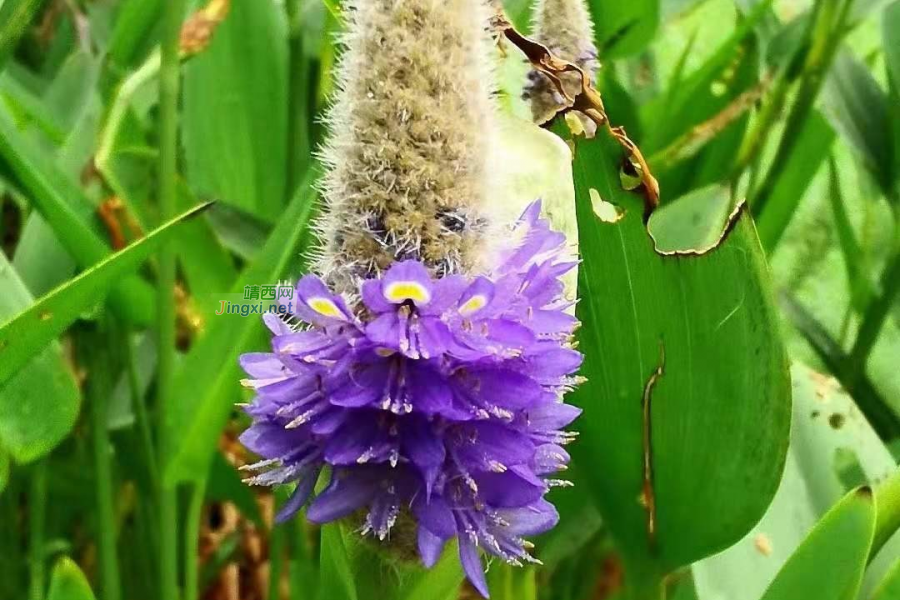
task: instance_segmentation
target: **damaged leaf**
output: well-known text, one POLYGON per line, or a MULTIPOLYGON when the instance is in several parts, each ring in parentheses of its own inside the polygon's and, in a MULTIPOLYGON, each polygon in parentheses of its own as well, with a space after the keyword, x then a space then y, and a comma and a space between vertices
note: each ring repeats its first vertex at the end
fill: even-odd
POLYGON ((632 571, 658 577, 729 546, 743 536, 764 513, 777 488, 785 461, 790 421, 790 382, 763 255, 748 215, 739 207, 732 209, 711 245, 677 248, 663 238, 657 242, 668 252, 658 250, 644 223, 644 212, 654 208, 646 187, 630 191, 622 188, 620 167, 637 150, 622 142, 624 131, 606 127, 592 140, 576 139, 573 165, 582 263, 579 275, 580 348, 586 357, 582 373, 589 381, 569 397, 586 411, 578 423, 580 438, 570 447, 578 465, 592 465, 581 473, 632 571), (622 208, 622 217, 612 226, 595 214, 595 196, 622 208))

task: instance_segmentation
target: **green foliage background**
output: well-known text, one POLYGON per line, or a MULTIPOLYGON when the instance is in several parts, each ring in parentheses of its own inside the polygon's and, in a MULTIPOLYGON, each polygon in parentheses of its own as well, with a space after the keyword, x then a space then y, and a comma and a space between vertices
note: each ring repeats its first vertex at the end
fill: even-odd
MULTIPOLYGON (((493 598, 562 600, 671 598, 679 600, 900 600, 900 482, 896 473, 900 413, 900 0, 589 0, 602 66, 597 81, 609 118, 637 143, 661 187, 661 205, 645 227, 642 196, 622 167, 627 156, 604 129, 594 141, 577 138, 559 121, 549 132, 532 125, 520 91, 527 66, 516 48, 504 41, 499 74, 505 211, 514 216, 524 203, 543 196, 556 225, 580 239, 579 313, 587 383, 568 399, 584 408, 569 477, 577 486, 552 493, 562 517, 558 527, 535 542, 541 565, 518 569, 494 562, 488 574, 493 598)), ((374 550, 340 524, 318 529, 300 520, 272 528, 272 511, 288 494, 244 487, 235 466, 247 460, 234 439, 241 427, 238 355, 267 343, 259 319, 214 314, 222 301, 242 301, 244 288, 299 276, 313 237, 307 225, 316 208, 316 147, 323 139, 322 115, 331 93, 342 7, 332 0, 64 0, 0 0, 0 599, 290 598, 443 600, 472 597, 451 549, 430 573, 374 550)), ((507 0, 506 12, 521 32, 529 31, 530 1, 507 0)))

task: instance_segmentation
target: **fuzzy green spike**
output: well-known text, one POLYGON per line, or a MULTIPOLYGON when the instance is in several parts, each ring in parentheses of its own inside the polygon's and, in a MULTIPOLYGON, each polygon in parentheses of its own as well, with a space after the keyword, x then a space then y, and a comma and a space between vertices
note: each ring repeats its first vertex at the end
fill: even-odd
POLYGON ((325 202, 324 216, 318 223, 323 244, 317 258, 317 268, 337 291, 353 293, 361 280, 378 275, 396 260, 421 259, 436 275, 477 272, 489 258, 486 246, 493 220, 488 213, 490 165, 487 158, 492 156, 493 108, 490 92, 491 74, 487 8, 481 0, 355 0, 346 12, 349 28, 343 40, 346 50, 338 70, 339 91, 328 119, 330 138, 322 154, 328 170, 321 187, 325 202))
MULTIPOLYGON (((578 65, 594 81, 599 64, 594 43, 593 25, 590 14, 584 0, 538 0, 534 13, 533 38, 547 47, 555 56, 578 65)), ((545 75, 533 70, 529 74, 524 92, 526 98, 531 100, 533 118, 536 123, 542 124, 553 118, 559 110, 566 107, 567 103, 556 87, 545 75)), ((560 76, 563 88, 571 98, 581 90, 581 76, 571 71, 560 76)), ((588 135, 592 136, 596 128, 595 124, 580 113, 579 118, 588 135)))

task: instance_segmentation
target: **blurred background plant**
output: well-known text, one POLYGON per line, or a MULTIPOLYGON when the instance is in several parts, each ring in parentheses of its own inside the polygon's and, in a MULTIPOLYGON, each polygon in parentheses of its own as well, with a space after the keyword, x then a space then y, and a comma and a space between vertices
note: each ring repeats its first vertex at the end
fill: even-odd
MULTIPOLYGON (((428 575, 373 558, 331 526, 318 530, 300 519, 272 528, 272 514, 288 493, 245 488, 237 468, 252 460, 235 440, 242 422, 237 355, 266 342, 258 317, 215 316, 221 301, 242 302, 245 287, 271 284, 303 273, 310 215, 315 211, 316 157, 341 26, 341 6, 334 0, 211 0, 206 3, 155 0, 0 0, 0 557, 0 599, 173 598, 246 599, 391 597, 417 599, 471 597, 454 562, 443 561, 428 575), (209 200, 219 201, 198 218, 175 217, 209 200), (390 593, 376 582, 399 580, 390 593)), ((609 474, 641 461, 621 448, 640 443, 640 423, 617 413, 604 382, 580 392, 582 440, 572 447, 574 488, 553 492, 562 517, 558 528, 537 541, 542 566, 516 570, 495 562, 488 573, 493 598, 573 600, 654 596, 634 582, 663 578, 669 596, 681 600, 747 600, 783 598, 900 599, 900 539, 892 539, 900 498, 892 474, 900 444, 900 1, 870 0, 589 0, 600 67, 596 81, 613 124, 624 126, 659 180, 662 207, 650 223, 662 248, 702 248, 715 242, 737 202, 746 197, 772 275, 762 266, 752 229, 745 221, 702 272, 648 266, 633 288, 615 286, 624 258, 614 255, 592 215, 603 202, 630 208, 619 187, 616 161, 577 151, 574 172, 582 255, 583 344, 619 373, 636 365, 641 387, 654 365, 639 363, 593 317, 634 307, 622 299, 630 289, 649 295, 654 281, 689 281, 680 301, 657 302, 661 330, 709 344, 730 340, 719 353, 699 353, 686 369, 713 382, 716 397, 693 381, 675 390, 661 386, 653 408, 655 449, 673 448, 657 465, 660 549, 634 533, 647 508, 637 504, 638 492, 609 474), (782 335, 791 361, 791 385, 778 379, 782 335), (685 446, 673 423, 705 423, 685 446), (759 305, 737 320, 714 311, 721 306, 759 305), (702 337, 728 323, 728 337, 702 337), (866 493, 859 486, 876 485, 875 509, 866 493), (789 449, 787 398, 793 391, 789 449), (704 418, 719 411, 738 420, 704 418)), ((503 178, 512 208, 540 195, 561 213, 571 212, 573 167, 563 145, 530 123, 532 112, 520 94, 529 67, 513 45, 500 41, 498 95, 503 111, 503 178)), ((504 9, 519 31, 529 32, 533 7, 527 0, 508 0, 504 9)), ((677 374, 679 354, 669 351, 670 368, 677 374)))

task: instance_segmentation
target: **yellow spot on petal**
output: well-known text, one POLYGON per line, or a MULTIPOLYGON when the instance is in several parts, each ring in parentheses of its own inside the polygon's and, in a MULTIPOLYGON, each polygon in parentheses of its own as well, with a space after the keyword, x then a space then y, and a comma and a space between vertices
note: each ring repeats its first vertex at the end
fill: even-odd
POLYGON ((463 316, 468 316, 482 309, 487 303, 487 299, 484 295, 478 294, 473 296, 462 305, 459 309, 459 313, 463 316))
POLYGON ((376 354, 382 357, 387 357, 391 356, 396 353, 393 349, 382 347, 380 347, 375 350, 376 354))
POLYGON ((408 300, 412 300, 418 304, 427 304, 430 300, 430 293, 426 288, 417 282, 411 281, 399 281, 388 284, 384 289, 384 294, 385 298, 394 303, 399 303, 408 300))
POLYGON ((307 300, 307 305, 314 311, 324 316, 333 318, 344 319, 345 317, 334 301, 328 298, 318 297, 314 297, 307 300))

